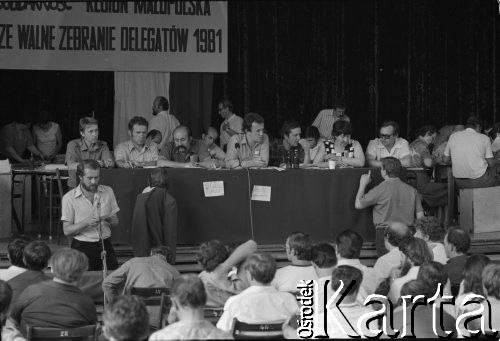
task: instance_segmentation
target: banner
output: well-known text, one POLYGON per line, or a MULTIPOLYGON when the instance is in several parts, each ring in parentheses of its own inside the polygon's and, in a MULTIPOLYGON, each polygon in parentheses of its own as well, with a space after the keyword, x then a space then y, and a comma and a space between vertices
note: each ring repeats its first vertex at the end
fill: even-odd
POLYGON ((59 1, 0 1, 0 68, 10 69, 120 71, 202 72, 227 72, 227 1, 197 1, 91 1, 81 2, 59 1))

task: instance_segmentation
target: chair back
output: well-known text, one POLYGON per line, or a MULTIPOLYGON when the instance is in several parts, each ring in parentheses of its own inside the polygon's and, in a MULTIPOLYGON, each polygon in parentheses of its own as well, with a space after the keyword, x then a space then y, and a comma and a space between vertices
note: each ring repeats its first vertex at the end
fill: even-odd
POLYGON ((241 322, 235 318, 233 321, 233 332, 232 334, 235 339, 284 339, 282 328, 284 321, 277 321, 266 323, 257 323, 253 324, 241 322))
POLYGON ((171 305, 170 294, 170 290, 167 288, 151 288, 133 287, 131 290, 131 295, 142 297, 147 307, 158 307, 157 319, 152 316, 156 312, 156 308, 154 312, 150 311, 150 324, 154 329, 158 330, 164 327, 164 317, 170 310, 171 305))
POLYGON ((205 307, 203 308, 204 312, 204 318, 209 321, 215 326, 222 315, 224 311, 223 307, 205 307))
POLYGON ((26 330, 26 337, 27 341, 36 340, 97 340, 99 332, 99 325, 91 325, 74 328, 57 328, 39 327, 27 325, 26 330))

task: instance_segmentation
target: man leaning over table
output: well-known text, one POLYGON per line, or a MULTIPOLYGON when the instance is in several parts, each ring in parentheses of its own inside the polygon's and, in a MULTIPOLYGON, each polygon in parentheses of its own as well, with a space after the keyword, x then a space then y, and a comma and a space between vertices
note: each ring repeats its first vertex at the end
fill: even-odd
POLYGON ((264 132, 264 120, 262 116, 256 113, 249 113, 245 115, 243 122, 243 133, 234 135, 230 139, 228 145, 225 161, 228 168, 236 168, 240 167, 245 168, 258 168, 267 167, 269 159, 269 138, 264 132))
MULTIPOLYGON (((192 138, 191 131, 189 127, 181 125, 174 129, 173 134, 173 141, 167 143, 160 153, 159 159, 157 163, 160 167, 184 168, 188 168, 193 166, 200 161, 200 152, 198 140, 192 138)), ((207 151, 207 156, 209 156, 207 151)))
POLYGON ((379 131, 379 138, 376 138, 370 141, 366 149, 366 159, 369 167, 380 168, 382 167, 381 159, 388 157, 394 157, 400 160, 402 167, 410 167, 411 159, 409 145, 407 141, 399 136, 399 125, 393 121, 386 121, 381 124, 379 131))
POLYGON ((114 152, 116 164, 118 167, 125 168, 129 168, 149 166, 156 166, 159 152, 156 143, 149 144, 146 142, 146 138, 148 130, 148 122, 144 117, 136 116, 129 121, 128 126, 130 140, 118 144, 115 148, 114 152))

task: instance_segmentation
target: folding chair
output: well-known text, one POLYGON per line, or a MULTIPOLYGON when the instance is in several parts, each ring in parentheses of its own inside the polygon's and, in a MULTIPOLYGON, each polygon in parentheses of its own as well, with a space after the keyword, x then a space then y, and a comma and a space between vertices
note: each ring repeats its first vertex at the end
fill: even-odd
POLYGON ((223 307, 205 307, 203 308, 204 312, 204 318, 209 321, 215 326, 222 315, 224 310, 223 307))
MULTIPOLYGON (((141 297, 144 301, 147 307, 156 308, 158 309, 157 319, 150 318, 150 326, 157 330, 162 329, 166 325, 164 317, 170 310, 171 305, 171 301, 169 296, 170 292, 168 288, 145 288, 133 287, 131 290, 131 295, 135 295, 141 297)), ((157 310, 148 309, 151 318, 157 310)))
POLYGON ((267 323, 260 323, 252 324, 246 323, 239 321, 235 318, 233 321, 233 330, 232 334, 235 339, 284 339, 282 328, 282 326, 285 321, 279 321, 267 323))
POLYGON ((99 325, 91 325, 74 328, 57 328, 39 327, 27 325, 26 329, 26 337, 27 341, 36 340, 97 340, 99 335, 100 330, 99 325))

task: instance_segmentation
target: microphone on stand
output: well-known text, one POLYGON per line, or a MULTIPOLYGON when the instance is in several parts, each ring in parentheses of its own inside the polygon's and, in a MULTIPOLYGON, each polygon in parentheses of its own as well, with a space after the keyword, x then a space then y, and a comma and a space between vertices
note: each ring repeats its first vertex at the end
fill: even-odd
POLYGON ((235 147, 237 151, 238 159, 240 168, 241 167, 242 167, 241 157, 240 150, 240 145, 239 143, 235 143, 235 147))
POLYGON ((103 236, 102 231, 101 218, 100 220, 101 214, 100 196, 97 192, 95 199, 98 200, 96 205, 98 217, 99 219, 98 226, 96 227, 101 244, 102 250, 101 252, 102 270, 103 281, 107 276, 107 265, 106 258, 107 254, 105 248, 103 236))

